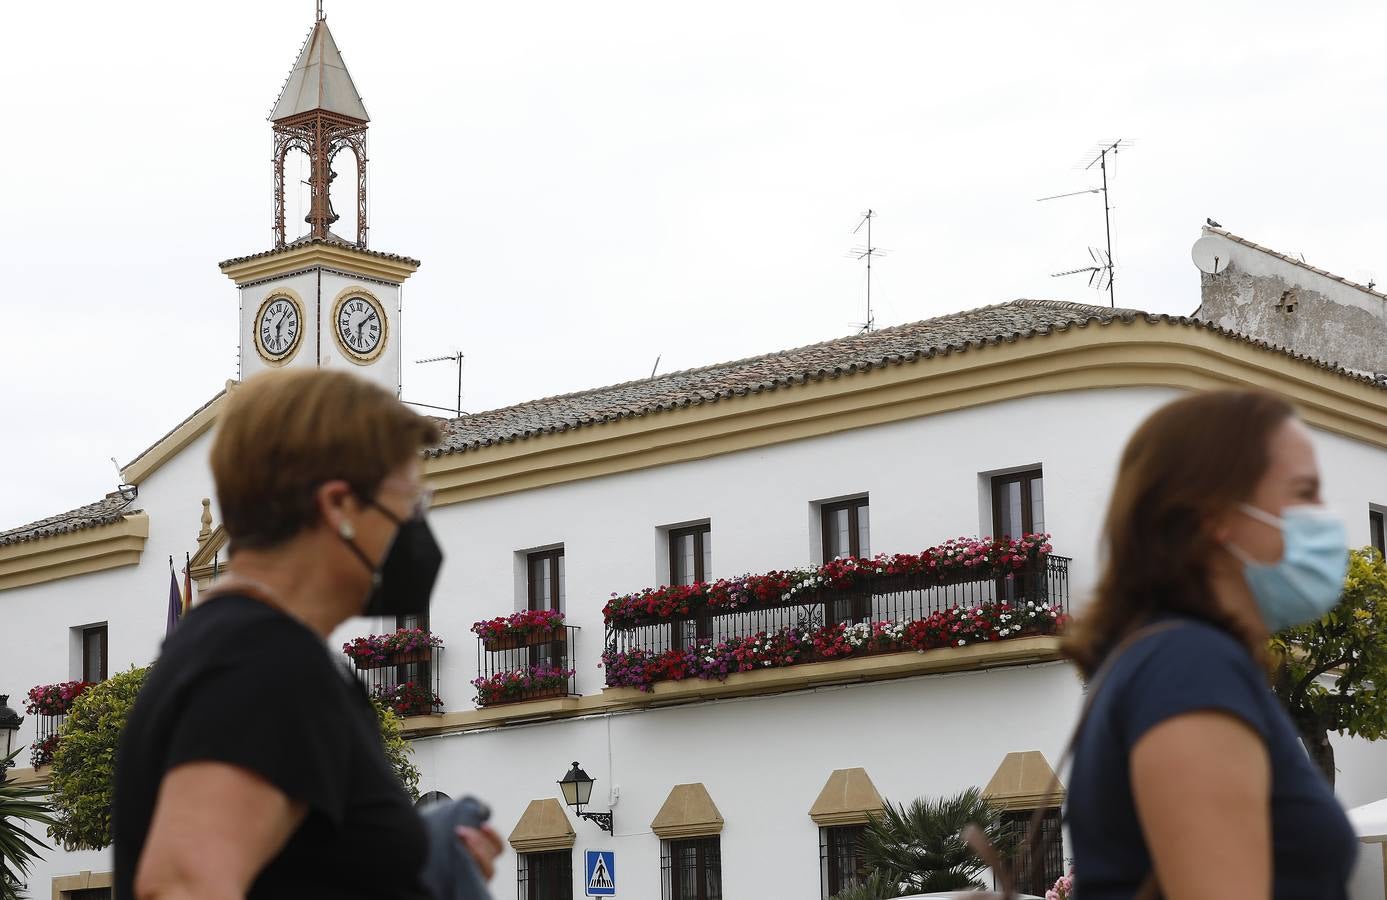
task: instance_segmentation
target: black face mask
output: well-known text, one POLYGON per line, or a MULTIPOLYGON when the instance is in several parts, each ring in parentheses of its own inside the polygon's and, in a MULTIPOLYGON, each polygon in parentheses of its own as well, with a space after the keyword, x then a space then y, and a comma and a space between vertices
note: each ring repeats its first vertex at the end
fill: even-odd
POLYGON ((398 524, 398 530, 380 566, 375 568, 351 539, 345 542, 372 571, 372 586, 362 614, 368 616, 421 615, 428 612, 431 594, 443 559, 442 552, 426 520, 418 516, 402 521, 378 504, 372 503, 380 512, 398 524))

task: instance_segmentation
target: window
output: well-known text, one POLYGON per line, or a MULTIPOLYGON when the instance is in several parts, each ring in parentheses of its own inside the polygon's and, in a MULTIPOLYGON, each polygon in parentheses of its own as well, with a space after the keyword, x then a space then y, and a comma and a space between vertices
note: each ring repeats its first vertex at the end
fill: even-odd
POLYGON ((113 894, 112 888, 108 887, 102 888, 88 888, 62 892, 63 900, 112 900, 113 894))
POLYGON ((1018 880, 1016 888, 1019 892, 1043 896, 1053 885, 1056 880, 1065 875, 1060 808, 1047 808, 1037 825, 1039 831, 1038 852, 1041 859, 1030 865, 1027 858, 1029 851, 1027 844, 1028 830, 1035 810, 1007 810, 1002 813, 1002 824, 1014 836, 1017 843, 1016 872, 1018 880))
MULTIPOLYGON (((528 608, 532 610, 550 610, 563 611, 565 606, 565 560, 563 547, 530 553, 527 557, 527 586, 528 608)), ((529 653, 531 665, 551 665, 563 667, 566 645, 563 641, 555 643, 531 647, 529 653)))
POLYGON ((864 497, 856 499, 821 505, 823 534, 823 561, 827 562, 840 557, 870 557, 868 498, 864 497))
MULTIPOLYGON (((426 691, 434 691, 433 668, 432 652, 429 659, 395 665, 395 683, 399 685, 411 682, 426 691)), ((428 611, 417 614, 396 615, 396 629, 422 629, 426 631, 430 628, 428 611)))
POLYGON ((518 854, 518 900, 573 900, 572 850, 518 854))
MULTIPOLYGON (((823 540, 823 561, 827 562, 840 557, 855 557, 864 558, 870 556, 869 509, 867 497, 852 500, 822 504, 821 509, 823 540)), ((825 622, 855 622, 871 619, 870 595, 862 594, 837 597, 825 604, 825 622)))
POLYGON ((665 841, 662 848, 663 900, 722 900, 720 853, 720 839, 716 836, 689 840, 665 841))
POLYGON ((1376 548, 1380 554, 1387 558, 1387 515, 1381 509, 1370 509, 1370 539, 1372 546, 1376 548))
POLYGON ((822 894, 823 900, 827 900, 842 891, 862 884, 866 869, 860 846, 861 841, 866 829, 866 825, 820 827, 820 861, 822 894))
POLYGON ((1043 533, 1045 529, 1044 502, 1042 472, 1039 468, 1011 474, 994 476, 992 480, 993 537, 1000 539, 1005 537, 1018 538, 1025 534, 1043 533))
POLYGON ((81 677, 83 681, 94 682, 104 681, 107 676, 107 626, 103 624, 82 629, 82 672, 81 677))
MULTIPOLYGON (((708 581, 710 577, 712 544, 711 539, 711 525, 705 524, 685 528, 669 529, 669 541, 670 585, 689 585, 708 581)), ((712 639, 712 622, 710 616, 704 615, 692 622, 681 621, 671 622, 671 647, 692 647, 699 641, 712 639)))
POLYGON ((710 579, 712 551, 711 527, 708 523, 687 528, 671 529, 669 535, 670 585, 687 585, 706 582, 710 579))

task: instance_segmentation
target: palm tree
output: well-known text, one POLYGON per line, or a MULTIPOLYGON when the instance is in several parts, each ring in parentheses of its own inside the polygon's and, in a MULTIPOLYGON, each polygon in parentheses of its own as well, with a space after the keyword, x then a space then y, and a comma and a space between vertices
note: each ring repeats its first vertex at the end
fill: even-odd
POLYGON ((833 896, 832 900, 890 900, 901 897, 901 890, 899 883, 886 877, 879 871, 872 871, 860 885, 846 889, 833 896))
MULTIPOLYGON (((963 839, 962 833, 969 824, 977 825, 1004 857, 1015 839, 1003 825, 1000 809, 985 798, 977 787, 972 787, 955 796, 933 800, 922 798, 912 801, 908 806, 885 804, 881 815, 870 820, 861 842, 863 858, 868 868, 880 876, 879 884, 889 886, 902 885, 910 892, 924 893, 984 888, 978 877, 985 868, 984 863, 963 839)), ((899 894, 880 893, 865 895, 872 898, 899 896, 899 894)))
MULTIPOLYGON (((40 850, 49 849, 47 845, 21 824, 27 822, 46 827, 57 824, 43 799, 45 793, 43 789, 30 786, 21 786, 12 781, 4 781, 0 786, 0 900, 18 900, 21 880, 28 872, 32 861, 38 858, 40 850)), ((0 780, 19 752, 15 751, 0 763, 0 780)))

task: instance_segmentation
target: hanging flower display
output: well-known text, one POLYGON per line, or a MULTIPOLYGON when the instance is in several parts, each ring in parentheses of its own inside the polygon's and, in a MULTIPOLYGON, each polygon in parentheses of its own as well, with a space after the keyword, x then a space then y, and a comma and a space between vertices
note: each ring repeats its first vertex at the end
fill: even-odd
POLYGON ((505 616, 473 623, 472 630, 482 640, 487 651, 503 650, 564 641, 567 637, 564 629, 565 617, 562 612, 555 610, 524 610, 505 616))
POLYGON ((537 664, 474 679, 472 683, 477 690, 476 705, 483 707, 512 702, 562 696, 568 693, 569 680, 574 676, 576 670, 545 664, 537 664))
POLYGON ((406 629, 402 628, 391 634, 355 638, 342 646, 342 650, 353 662, 357 669, 368 669, 427 660, 431 657, 431 649, 444 647, 442 639, 423 628, 406 629))

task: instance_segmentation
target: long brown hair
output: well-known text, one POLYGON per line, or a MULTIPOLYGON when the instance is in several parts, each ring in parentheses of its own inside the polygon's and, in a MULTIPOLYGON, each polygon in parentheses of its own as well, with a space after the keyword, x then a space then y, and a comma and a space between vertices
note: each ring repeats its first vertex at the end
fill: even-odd
POLYGON ((1251 642, 1219 607, 1211 590, 1209 561, 1215 545, 1209 529, 1214 518, 1251 496, 1269 466, 1269 441, 1276 430, 1295 414, 1290 404, 1278 397, 1264 392, 1227 390, 1193 394, 1165 405, 1146 419, 1131 437, 1123 451, 1104 526, 1102 569, 1091 604, 1070 628, 1062 650, 1090 677, 1106 653, 1126 634, 1161 612, 1178 612, 1207 620, 1242 639, 1259 659, 1265 651, 1251 642))

